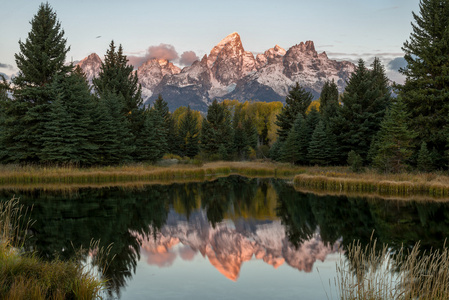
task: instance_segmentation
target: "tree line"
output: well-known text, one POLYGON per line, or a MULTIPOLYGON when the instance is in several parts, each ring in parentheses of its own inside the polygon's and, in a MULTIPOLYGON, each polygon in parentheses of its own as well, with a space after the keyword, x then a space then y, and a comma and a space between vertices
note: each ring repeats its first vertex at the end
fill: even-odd
POLYGON ((66 55, 69 50, 63 31, 55 13, 48 3, 42 4, 31 22, 31 29, 25 42, 19 41, 20 52, 14 56, 20 72, 12 81, 12 88, 4 81, 0 85, 0 163, 38 163, 59 164, 70 163, 82 166, 120 164, 130 162, 155 162, 168 153, 191 158, 234 160, 265 158, 302 165, 351 165, 356 172, 368 164, 384 172, 400 172, 413 166, 424 172, 448 167, 449 117, 449 78, 447 74, 448 57, 449 1, 421 0, 420 14, 413 14, 415 21, 410 39, 404 43, 406 67, 400 71, 407 77, 403 85, 393 85, 395 96, 382 64, 377 57, 369 68, 361 59, 341 95, 334 81, 325 82, 317 105, 308 91, 298 84, 293 86, 286 98, 286 103, 239 102, 235 100, 215 101, 210 105, 205 116, 189 107, 181 107, 170 113, 167 104, 160 95, 151 107, 145 107, 142 102, 140 85, 136 74, 123 53, 123 48, 111 42, 102 63, 100 73, 90 86, 80 68, 65 64, 66 55))

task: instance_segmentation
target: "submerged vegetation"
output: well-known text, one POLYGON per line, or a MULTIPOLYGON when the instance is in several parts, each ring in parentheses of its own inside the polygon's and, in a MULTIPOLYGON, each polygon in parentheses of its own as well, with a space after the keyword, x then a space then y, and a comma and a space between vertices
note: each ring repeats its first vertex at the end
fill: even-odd
POLYGON ((16 198, 5 202, 0 202, 0 299, 94 299, 98 298, 104 286, 104 282, 98 279, 89 272, 80 264, 74 261, 65 262, 58 259, 48 262, 41 260, 38 256, 33 253, 26 253, 23 249, 24 244, 27 237, 26 234, 29 223, 26 218, 26 213, 16 198))

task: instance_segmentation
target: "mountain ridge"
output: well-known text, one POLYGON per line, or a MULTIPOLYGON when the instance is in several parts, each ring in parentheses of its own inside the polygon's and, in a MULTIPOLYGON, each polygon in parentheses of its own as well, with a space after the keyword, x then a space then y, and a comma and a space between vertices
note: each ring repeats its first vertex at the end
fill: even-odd
MULTIPOLYGON (((312 94, 317 99, 326 80, 334 80, 338 87, 339 92, 343 92, 350 74, 355 71, 355 65, 348 61, 338 61, 329 59, 326 52, 318 53, 315 48, 313 41, 302 42, 291 47, 287 50, 277 45, 257 55, 245 50, 239 34, 234 32, 224 38, 206 55, 192 64, 181 69, 168 60, 154 58, 147 61, 136 70, 143 92, 144 104, 150 106, 160 93, 168 104, 171 111, 180 106, 190 105, 194 110, 206 111, 208 106, 213 100, 236 99, 243 101, 249 100, 270 102, 275 100, 284 102, 290 88, 297 82, 312 94)), ((80 67, 85 71, 89 80, 99 72, 101 62, 96 54, 92 54, 79 63, 80 67)))

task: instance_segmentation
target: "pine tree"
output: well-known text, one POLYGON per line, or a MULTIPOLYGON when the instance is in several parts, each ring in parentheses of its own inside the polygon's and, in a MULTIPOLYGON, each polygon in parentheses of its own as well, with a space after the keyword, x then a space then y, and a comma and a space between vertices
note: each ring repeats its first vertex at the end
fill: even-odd
POLYGON ((246 135, 247 139, 248 146, 254 149, 256 149, 258 140, 258 136, 257 129, 254 122, 253 121, 250 117, 248 117, 243 120, 242 125, 246 135))
POLYGON ((71 126, 73 121, 66 109, 61 97, 57 97, 50 105, 49 120, 45 125, 45 131, 42 137, 43 143, 43 148, 41 154, 41 158, 43 162, 56 164, 71 163, 75 163, 77 159, 76 153, 74 132, 71 126))
POLYGON ((100 98, 97 104, 94 114, 94 118, 98 127, 95 133, 95 138, 98 148, 97 152, 99 158, 98 163, 105 165, 110 165, 126 163, 132 160, 131 154, 135 151, 135 146, 132 142, 133 139, 129 129, 128 119, 122 114, 123 110, 123 101, 122 97, 114 93, 105 92, 100 98))
POLYGON ((421 147, 418 153, 417 163, 417 167, 419 171, 427 172, 431 171, 433 168, 433 164, 431 154, 427 147, 427 144, 423 141, 421 145, 421 147))
POLYGON ((278 133, 278 137, 281 141, 285 141, 297 115, 299 113, 305 118, 307 109, 311 103, 313 98, 312 94, 308 92, 297 83, 296 83, 295 87, 292 88, 286 98, 286 103, 281 112, 277 117, 275 124, 279 126, 278 133))
POLYGON ((300 144, 301 138, 300 133, 301 135, 301 130, 302 126, 305 122, 305 121, 301 114, 298 114, 293 126, 288 135, 287 138, 283 144, 282 152, 282 161, 293 163, 298 163, 299 161, 303 161, 301 150, 303 149, 300 144))
POLYGON ((248 156, 250 148, 249 150, 248 138, 241 122, 238 122, 237 126, 235 126, 234 131, 234 150, 237 156, 237 159, 241 160, 245 159, 248 156))
MULTIPOLYGON (((400 71, 407 77, 404 85, 398 85, 399 95, 403 98, 411 118, 410 126, 418 135, 415 143, 417 148, 422 141, 426 142, 428 147, 436 149, 440 157, 444 157, 444 153, 446 145, 446 138, 442 129, 448 126, 449 100, 449 76, 447 70, 449 66, 449 2, 440 0, 420 0, 420 15, 413 13, 414 23, 412 23, 412 32, 410 36, 410 40, 405 42, 402 49, 405 53, 404 57, 408 65, 400 71)), ((441 165, 446 164, 447 158, 442 161, 441 165)))
POLYGON ((326 81, 322 89, 320 96, 320 113, 325 123, 328 124, 330 119, 336 116, 339 105, 338 99, 339 95, 338 92, 338 88, 334 81, 326 81))
POLYGON ((219 104, 215 99, 212 104, 208 108, 207 116, 203 121, 201 133, 201 147, 206 155, 220 154, 220 159, 228 159, 230 154, 232 153, 233 137, 233 131, 230 113, 224 106, 219 104))
POLYGON ((308 152, 308 158, 311 164, 326 165, 331 163, 335 154, 334 154, 332 146, 330 142, 330 138, 328 137, 324 123, 321 119, 315 129, 313 133, 312 138, 309 145, 308 152))
POLYGON ((6 150, 3 157, 3 162, 38 162, 43 146, 42 137, 45 131, 45 124, 48 119, 49 103, 53 100, 51 87, 54 79, 58 74, 66 74, 71 70, 71 66, 64 65, 67 52, 71 49, 67 46, 63 31, 55 13, 48 3, 40 5, 37 13, 30 22, 31 29, 25 42, 19 41, 20 52, 15 55, 16 63, 19 69, 19 74, 13 79, 14 87, 14 100, 11 100, 6 111, 6 116, 4 145, 6 150))
POLYGON ((199 136, 198 121, 193 114, 193 112, 188 105, 186 113, 184 117, 180 122, 179 129, 179 136, 181 140, 180 151, 183 156, 187 156, 192 158, 198 154, 199 150, 199 136))
POLYGON ((165 125, 166 125, 164 120, 160 113, 160 112, 153 108, 151 109, 150 110, 150 119, 151 125, 153 129, 155 132, 155 138, 154 136, 156 143, 158 152, 155 155, 153 161, 155 161, 161 159, 166 152, 168 148, 167 141, 167 134, 165 125))
POLYGON ((163 152, 175 154, 179 152, 179 148, 181 143, 180 138, 176 129, 175 125, 175 121, 173 117, 169 111, 168 103, 164 100, 160 94, 159 94, 157 99, 154 101, 153 106, 154 110, 159 113, 164 122, 166 136, 165 136, 167 148, 163 152))
MULTIPOLYGON (((83 73, 78 70, 66 76, 57 76, 52 84, 56 99, 60 100, 65 111, 70 121, 70 128, 66 130, 71 136, 71 141, 67 140, 67 147, 72 147, 70 162, 82 165, 91 165, 96 163, 96 151, 98 147, 95 140, 96 124, 94 123, 92 113, 95 109, 95 103, 86 79, 83 73)), ((52 123, 57 116, 52 115, 49 119, 48 123, 52 123)), ((49 130, 47 127, 45 134, 53 134, 46 132, 49 130)), ((50 143, 46 141, 47 146, 50 143)))
POLYGON ((409 159, 413 152, 411 145, 413 138, 416 136, 414 132, 409 129, 407 124, 410 120, 409 115, 406 111, 405 103, 399 97, 392 105, 381 124, 381 128, 376 139, 378 145, 373 145, 378 149, 373 161, 375 167, 384 172, 394 172, 396 173, 404 170, 407 160, 409 159))
POLYGON ((135 154, 138 161, 144 161, 155 162, 162 157, 164 153, 161 150, 160 143, 165 141, 161 140, 161 135, 157 136, 157 128, 153 127, 156 125, 157 126, 159 122, 154 120, 161 117, 155 115, 157 114, 151 114, 150 110, 146 110, 144 116, 144 123, 143 127, 141 131, 142 136, 137 141, 135 154))
POLYGON ((331 128, 337 137, 339 147, 338 152, 340 155, 340 162, 343 163, 347 156, 349 151, 353 150, 359 154, 363 160, 367 159, 369 149, 373 138, 379 129, 386 110, 390 102, 390 90, 385 79, 384 69, 376 58, 373 64, 373 70, 368 70, 365 66, 364 61, 360 60, 355 72, 352 74, 342 98, 343 106, 337 112, 337 116, 331 119, 331 128))
POLYGON ((121 114, 128 119, 128 128, 130 136, 130 140, 132 144, 138 143, 136 140, 142 136, 140 131, 143 127, 144 119, 144 108, 142 104, 141 91, 141 86, 138 82, 137 73, 133 70, 133 66, 128 63, 128 59, 123 53, 123 49, 121 44, 117 50, 114 41, 111 41, 109 48, 106 53, 105 58, 101 65, 98 77, 94 78, 92 82, 97 95, 100 99, 105 94, 115 94, 122 102, 121 114))

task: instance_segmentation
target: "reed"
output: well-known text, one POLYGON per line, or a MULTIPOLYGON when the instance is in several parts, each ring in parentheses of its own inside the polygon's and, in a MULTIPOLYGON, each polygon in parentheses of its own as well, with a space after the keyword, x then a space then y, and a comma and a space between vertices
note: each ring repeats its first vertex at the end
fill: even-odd
POLYGON ((340 299, 445 299, 449 299, 449 253, 446 247, 442 250, 434 250, 421 252, 419 242, 411 249, 402 249, 395 254, 390 251, 388 245, 383 245, 379 250, 375 242, 364 247, 358 242, 353 242, 348 248, 346 253, 347 259, 341 259, 337 266, 337 287, 340 299))
POLYGON ((449 177, 444 175, 428 174, 391 174, 387 175, 383 174, 377 174, 373 172, 369 172, 361 174, 349 172, 335 173, 337 172, 324 172, 312 174, 308 173, 295 176, 294 181, 294 185, 299 188, 306 188, 321 191, 325 190, 330 191, 348 193, 361 193, 383 195, 408 196, 419 195, 442 198, 449 198, 449 177))
POLYGON ((0 185, 4 186, 11 185, 39 185, 52 183, 71 184, 93 183, 97 184, 117 182, 148 181, 196 179, 203 180, 207 177, 216 176, 226 176, 234 174, 246 176, 290 177, 301 172, 301 169, 283 164, 276 164, 264 162, 214 162, 202 165, 198 164, 180 164, 168 166, 160 166, 139 164, 110 167, 79 168, 70 166, 59 166, 55 167, 37 166, 22 166, 14 165, 0 166, 0 185))
POLYGON ((24 252, 23 248, 23 244, 26 238, 26 229, 30 224, 26 217, 26 212, 19 204, 17 199, 13 199, 9 201, 0 203, 0 299, 97 299, 104 287, 104 281, 99 280, 82 266, 74 261, 64 262, 57 259, 50 262, 45 262, 41 260, 34 254, 24 252))

